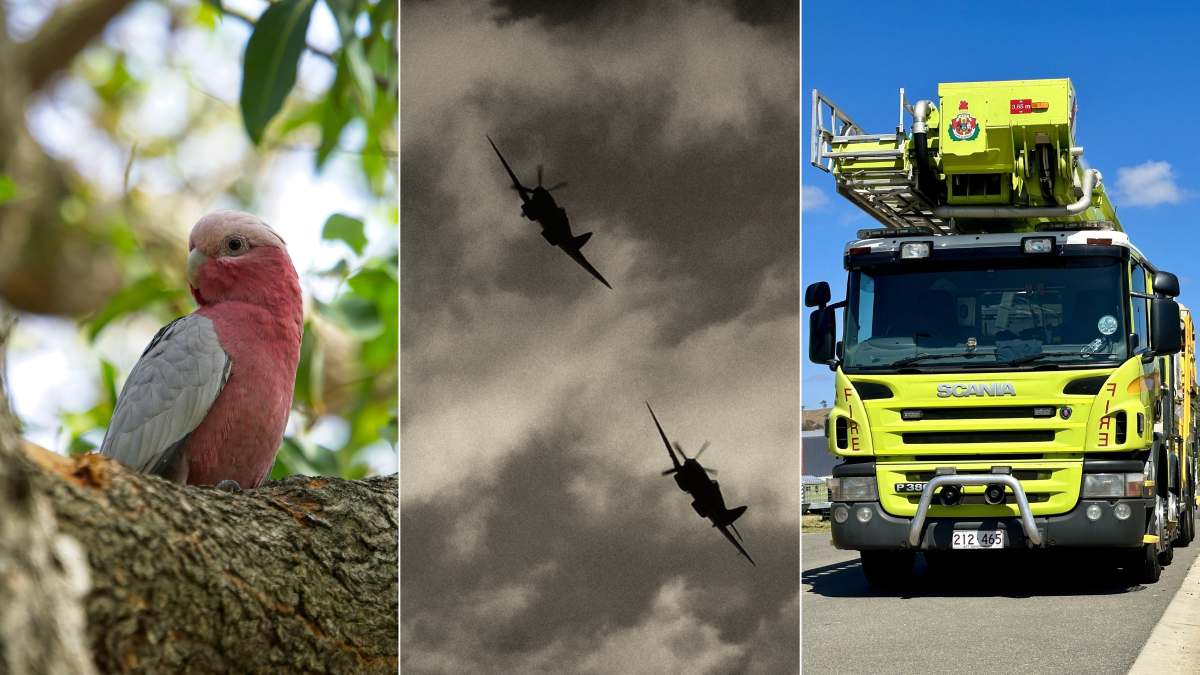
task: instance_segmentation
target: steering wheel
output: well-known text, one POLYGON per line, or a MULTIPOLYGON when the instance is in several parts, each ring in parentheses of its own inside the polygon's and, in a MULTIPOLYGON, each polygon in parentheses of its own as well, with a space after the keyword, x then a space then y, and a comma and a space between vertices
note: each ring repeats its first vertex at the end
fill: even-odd
POLYGON ((907 331, 897 331, 895 336, 913 337, 916 333, 921 332, 932 335, 935 331, 930 324, 919 319, 902 319, 893 323, 887 327, 884 333, 884 337, 890 337, 894 335, 893 331, 902 326, 910 326, 915 330, 907 331))

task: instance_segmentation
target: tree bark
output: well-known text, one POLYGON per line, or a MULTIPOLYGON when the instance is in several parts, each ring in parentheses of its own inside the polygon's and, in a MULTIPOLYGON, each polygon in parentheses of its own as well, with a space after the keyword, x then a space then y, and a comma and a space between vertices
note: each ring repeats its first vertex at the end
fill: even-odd
MULTIPOLYGON (((0 472, 16 467, 27 476, 31 501, 44 503, 41 525, 44 575, 59 586, 60 606, 81 595, 81 587, 90 586, 81 604, 86 615, 86 642, 99 672, 111 673, 394 673, 398 663, 398 483, 395 475, 356 481, 295 476, 235 494, 174 484, 137 473, 100 455, 66 458, 25 443, 30 462, 14 453, 0 454, 0 472), (82 571, 53 560, 80 551, 88 563, 82 571), (77 543, 55 545, 49 535, 56 520, 59 538, 77 543)), ((7 615, 4 600, 9 584, 0 576, 0 649, 7 657, 22 646, 2 631, 12 625, 34 643, 54 635, 7 615)), ((18 523, 29 520, 6 508, 0 520, 0 534, 15 516, 18 523)), ((54 671, 43 669, 9 670, 13 673, 54 671)), ((68 619, 60 633, 72 628, 68 619)))

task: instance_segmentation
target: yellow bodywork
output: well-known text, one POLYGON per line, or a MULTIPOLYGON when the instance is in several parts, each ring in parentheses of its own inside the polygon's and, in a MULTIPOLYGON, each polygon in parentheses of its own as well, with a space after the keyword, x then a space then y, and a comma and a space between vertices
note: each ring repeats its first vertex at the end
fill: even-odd
MULTIPOLYGON (((845 458, 871 456, 877 463, 878 488, 883 509, 892 515, 912 517, 921 494, 895 492, 895 483, 928 482, 937 466, 954 466, 959 473, 988 472, 995 465, 1010 465, 1025 490, 1034 516, 1066 513, 1077 504, 1081 481, 1083 453, 1122 452, 1145 448, 1153 442, 1152 403, 1162 390, 1157 358, 1145 363, 1137 356, 1110 370, 988 372, 874 375, 849 377, 839 369, 836 374, 836 398, 829 419, 829 452, 845 458), (1056 415, 1043 418, 978 418, 939 420, 903 420, 902 410, 980 409, 1011 406, 1054 406, 1056 415), (1004 434, 1008 432, 1031 433, 1049 437, 1045 440, 978 442, 912 442, 913 434, 947 433, 1004 434), (1073 379, 1107 377, 1097 395, 1067 395, 1062 392, 1073 379), (1012 394, 963 397, 939 396, 939 385, 948 385, 961 394, 975 384, 975 390, 1009 391, 1003 385, 1011 385, 1012 394), (885 385, 892 393, 892 397, 863 401, 853 382, 885 385), (1124 438, 1118 439, 1118 414, 1125 413, 1124 438), (971 461, 974 454, 990 455, 985 461, 971 461), (845 434, 839 434, 839 419, 844 419, 845 434), (1062 409, 1070 408, 1069 418, 1063 419, 1062 409)), ((967 500, 952 509, 955 517, 1018 516, 1016 505, 973 505, 967 500)), ((935 503, 928 516, 950 516, 950 510, 935 503)), ((984 486, 965 486, 963 495, 983 494, 984 486)))

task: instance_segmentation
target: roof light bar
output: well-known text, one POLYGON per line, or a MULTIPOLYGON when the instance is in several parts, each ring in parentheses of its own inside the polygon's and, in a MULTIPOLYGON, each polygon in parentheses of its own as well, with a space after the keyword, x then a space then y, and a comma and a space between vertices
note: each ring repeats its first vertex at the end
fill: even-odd
POLYGON ((1111 231, 1115 229, 1111 220, 1094 220, 1092 221, 1063 221, 1039 223, 1036 227, 1036 231, 1046 232, 1051 231, 1079 231, 1086 230, 1111 231))
POLYGON ((858 230, 857 235, 858 239, 888 238, 891 237, 924 236, 933 235, 934 231, 930 228, 926 226, 910 226, 912 227, 892 228, 877 228, 858 230))

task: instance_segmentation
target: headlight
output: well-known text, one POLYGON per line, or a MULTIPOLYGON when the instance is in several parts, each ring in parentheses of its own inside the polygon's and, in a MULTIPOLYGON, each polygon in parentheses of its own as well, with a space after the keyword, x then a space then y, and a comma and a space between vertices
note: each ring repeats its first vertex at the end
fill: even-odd
POLYGON ((1096 474, 1084 474, 1081 498, 1095 499, 1131 497, 1139 498, 1143 497, 1144 483, 1144 475, 1140 473, 1127 473, 1123 474, 1109 473, 1098 473, 1096 474))
POLYGON ((857 476, 853 477, 832 477, 827 479, 827 484, 829 488, 831 501, 876 501, 878 497, 876 478, 872 476, 857 476))
POLYGON ((928 242, 910 242, 901 244, 901 259, 913 259, 928 258, 930 254, 931 244, 928 242))

